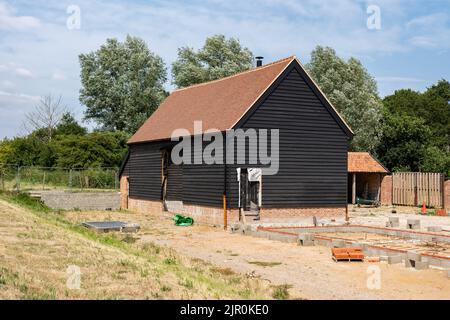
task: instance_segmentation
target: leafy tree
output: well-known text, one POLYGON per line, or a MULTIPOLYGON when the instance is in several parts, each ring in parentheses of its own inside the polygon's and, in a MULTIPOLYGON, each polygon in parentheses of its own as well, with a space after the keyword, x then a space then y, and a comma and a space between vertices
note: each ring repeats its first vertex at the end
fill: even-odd
POLYGON ((440 172, 450 175, 450 108, 449 104, 450 96, 450 82, 442 80, 422 93, 408 89, 397 90, 393 95, 385 97, 383 101, 385 113, 384 130, 382 142, 378 150, 381 159, 385 159, 389 168, 395 168, 405 167, 409 170, 417 171, 440 172), (396 135, 399 139, 391 139, 396 135), (405 126, 405 122, 410 124, 405 126))
POLYGON ((450 153, 442 151, 441 149, 435 146, 431 146, 426 149, 423 159, 420 164, 420 170, 426 172, 436 172, 445 173, 447 177, 450 176, 450 153))
POLYGON ((6 163, 15 164, 22 166, 33 166, 52 167, 55 161, 55 153, 53 140, 50 142, 39 139, 34 135, 30 135, 26 137, 18 137, 8 142, 9 146, 8 153, 3 155, 6 163))
POLYGON ((224 35, 216 35, 206 39, 204 46, 196 52, 193 48, 187 47, 178 48, 178 58, 172 65, 172 71, 173 83, 178 87, 184 87, 212 80, 223 78, 251 68, 253 63, 253 55, 248 48, 242 47, 238 39, 234 38, 226 39, 224 35))
POLYGON ((79 125, 75 118, 74 117, 72 113, 66 112, 62 117, 60 122, 56 128, 55 134, 58 135, 84 135, 87 133, 87 129, 79 125))
POLYGON ((446 80, 440 80, 439 82, 426 90, 423 94, 425 104, 423 109, 423 114, 420 114, 429 125, 433 133, 433 143, 443 151, 450 153, 450 83, 446 80))
POLYGON ((13 149, 11 145, 11 141, 5 138, 4 140, 0 141, 0 165, 3 164, 12 164, 15 162, 10 162, 11 158, 11 154, 13 151, 13 149))
POLYGON ((57 156, 56 163, 56 167, 73 168, 108 167, 118 167, 127 149, 127 140, 129 136, 122 132, 96 132, 82 136, 71 135, 58 137, 55 142, 55 147, 57 156))
POLYGON ((311 61, 305 66, 310 74, 330 101, 336 108, 353 130, 355 135, 350 147, 354 151, 368 151, 375 154, 381 132, 380 120, 381 118, 381 102, 378 95, 376 82, 374 79, 357 59, 351 57, 347 62, 337 56, 335 51, 331 48, 318 46, 311 54, 311 61))
POLYGON ((100 124, 107 130, 121 130, 130 133, 135 132, 146 119, 154 112, 166 95, 163 85, 166 80, 166 69, 162 59, 150 51, 145 42, 139 38, 128 36, 123 44, 116 39, 107 39, 105 44, 101 46, 99 50, 79 56, 81 68, 81 79, 82 87, 80 91, 80 102, 87 106, 84 118, 94 120, 100 124))
POLYGON ((422 93, 408 89, 397 90, 393 95, 385 97, 383 103, 391 113, 411 115, 423 119, 433 132, 431 139, 434 144, 446 151, 450 151, 450 108, 449 104, 450 100, 450 82, 441 79, 438 83, 432 86, 422 93))
POLYGON ((377 151, 381 161, 391 170, 396 171, 420 171, 423 158, 429 146, 429 142, 432 135, 431 131, 423 119, 405 114, 392 114, 385 110, 383 120, 383 134, 377 151))

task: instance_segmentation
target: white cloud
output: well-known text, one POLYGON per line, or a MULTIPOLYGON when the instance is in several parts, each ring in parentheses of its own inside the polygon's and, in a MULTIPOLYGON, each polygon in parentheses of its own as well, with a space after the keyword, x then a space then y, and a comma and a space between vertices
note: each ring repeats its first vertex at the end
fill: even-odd
POLYGON ((1 87, 9 89, 7 88, 13 88, 15 86, 14 83, 8 80, 4 80, 0 82, 1 86, 1 87))
POLYGON ((29 16, 20 16, 16 15, 14 10, 9 6, 5 3, 0 3, 0 30, 24 30, 38 28, 41 26, 41 21, 35 17, 29 16))
MULTIPOLYGON (((13 100, 21 100, 32 101, 36 102, 40 100, 40 98, 41 97, 32 95, 21 93, 14 93, 10 92, 0 91, 0 96, 5 97, 7 97, 13 100)), ((1 104, 0 106, 1 108, 1 104)))
POLYGON ((59 70, 56 70, 52 75, 52 79, 55 80, 65 80, 66 78, 64 74, 64 73, 59 70))
POLYGON ((445 26, 447 22, 448 22, 450 18, 448 14, 444 13, 433 13, 435 14, 431 14, 414 18, 407 22, 406 26, 409 28, 432 28, 445 26))
POLYGON ((15 74, 21 77, 28 78, 32 78, 34 76, 32 72, 31 71, 27 69, 22 67, 17 67, 19 68, 15 68, 14 71, 15 74))
POLYGON ((392 76, 387 76, 385 77, 376 77, 376 80, 379 82, 394 82, 413 83, 421 83, 427 81, 423 79, 414 78, 410 77, 392 76))
MULTIPOLYGON (((160 0, 127 2, 121 0, 99 1, 77 0, 76 4, 81 8, 81 30, 68 30, 66 26, 67 6, 73 2, 69 0, 53 1, 13 0, 14 8, 0 1, 0 89, 8 92, 15 88, 32 96, 38 96, 50 93, 57 95, 61 94, 67 103, 80 116, 84 109, 78 101, 80 82, 79 75, 80 69, 78 55, 95 50, 108 38, 113 37, 123 40, 127 33, 142 38, 148 43, 150 49, 163 58, 170 72, 170 64, 176 59, 177 48, 187 45, 199 48, 207 36, 218 33, 239 38, 241 42, 256 54, 265 56, 265 63, 294 54, 306 62, 312 49, 317 45, 327 45, 335 48, 338 54, 346 58, 353 56, 357 57, 379 74, 402 74, 406 77, 380 77, 390 93, 392 87, 407 84, 422 84, 407 78, 408 73, 401 70, 378 70, 384 62, 383 58, 400 53, 404 57, 418 48, 434 48, 433 52, 445 50, 450 46, 450 41, 445 32, 450 33, 449 28, 437 26, 445 22, 442 14, 437 16, 411 18, 424 10, 411 14, 410 9, 414 4, 401 0, 342 0, 338 1, 320 0, 255 0, 243 1, 221 0, 187 1, 164 1, 160 0), (367 15, 366 10, 368 4, 376 4, 381 7, 382 29, 378 31, 368 30, 366 26, 367 15), (14 87, 1 86, 2 81, 14 81, 14 87), (25 69, 30 72, 18 72, 17 68, 25 69), (37 80, 29 81, 30 76, 37 80), (14 65, 5 62, 14 61, 14 65)), ((0 109, 7 97, 1 94, 0 109)), ((17 108, 26 108, 29 103, 17 104, 17 108)), ((9 96, 8 103, 14 97, 9 96)), ((0 128, 0 136, 4 134, 0 128)))
POLYGON ((0 65, 0 73, 6 73, 9 75, 13 75, 18 76, 24 78, 33 78, 34 74, 28 69, 22 66, 19 66, 15 63, 10 63, 6 64, 0 65))
POLYGON ((450 16, 446 13, 441 12, 439 13, 435 13, 414 18, 407 22, 406 26, 408 30, 412 35, 407 42, 414 46, 424 48, 437 48, 439 47, 450 48, 450 16))

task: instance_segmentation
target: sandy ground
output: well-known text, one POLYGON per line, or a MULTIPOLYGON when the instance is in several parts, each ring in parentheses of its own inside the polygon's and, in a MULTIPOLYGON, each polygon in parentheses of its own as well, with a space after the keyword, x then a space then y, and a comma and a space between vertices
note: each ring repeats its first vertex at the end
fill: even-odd
MULTIPOLYGON (((196 225, 191 227, 175 227, 171 221, 156 214, 118 213, 112 212, 108 213, 100 212, 80 213, 66 213, 71 219, 79 221, 90 219, 105 220, 117 219, 140 223, 141 227, 138 243, 143 244, 151 242, 173 248, 181 254, 201 259, 223 268, 229 268, 237 272, 261 278, 272 284, 289 284, 292 296, 309 299, 450 299, 450 281, 444 270, 431 269, 418 271, 414 269, 405 268, 403 264, 389 265, 383 262, 376 263, 360 262, 334 262, 331 258, 330 249, 321 246, 309 247, 300 247, 295 244, 284 243, 230 233, 217 228, 196 225)), ((387 218, 375 216, 364 210, 352 212, 352 220, 362 224, 369 216, 371 225, 384 225, 387 218)), ((424 217, 431 225, 435 225, 435 218, 445 224, 450 222, 449 218, 441 219, 437 217, 424 217)), ((381 208, 377 214, 381 214, 381 208)), ((390 215, 388 210, 386 217, 390 215)))

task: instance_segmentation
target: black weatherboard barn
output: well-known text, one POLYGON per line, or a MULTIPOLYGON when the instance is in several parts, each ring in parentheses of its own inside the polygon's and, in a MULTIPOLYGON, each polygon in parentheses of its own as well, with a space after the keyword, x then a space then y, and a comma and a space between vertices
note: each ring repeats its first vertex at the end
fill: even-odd
MULTIPOLYGON (((169 96, 129 141, 129 153, 121 171, 121 185, 124 205, 136 210, 159 210, 163 207, 170 212, 193 215, 197 221, 214 224, 221 224, 242 219, 283 220, 311 216, 344 216, 347 200, 347 148, 353 133, 295 57, 285 59, 225 78, 176 90, 169 96), (276 174, 259 176, 259 168, 268 167, 259 161, 255 164, 249 164, 249 149, 244 154, 235 152, 234 160, 243 159, 247 163, 209 164, 174 164, 171 160, 171 151, 175 143, 169 139, 175 129, 185 128, 193 135, 195 121, 202 121, 202 133, 209 129, 217 129, 225 136, 228 129, 279 129, 279 169, 276 174)), ((230 148, 230 144, 224 141, 224 149, 230 148)), ((202 142, 205 146, 210 142, 202 142)))

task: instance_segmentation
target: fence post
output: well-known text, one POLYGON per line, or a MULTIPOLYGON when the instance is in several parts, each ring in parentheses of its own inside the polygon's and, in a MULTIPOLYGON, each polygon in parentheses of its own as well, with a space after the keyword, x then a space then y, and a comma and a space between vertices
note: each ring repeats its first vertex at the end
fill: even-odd
POLYGON ((21 168, 19 165, 17 168, 16 184, 17 191, 20 192, 20 178, 21 180, 20 173, 21 168))
POLYGON ((69 172, 69 191, 72 192, 72 169, 70 169, 69 172))
POLYGON ((114 171, 114 189, 117 190, 118 183, 119 177, 119 170, 116 168, 114 171))

